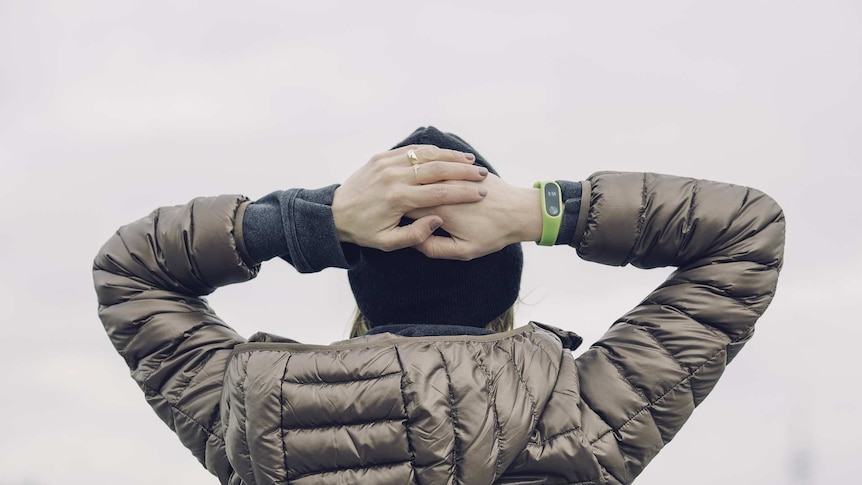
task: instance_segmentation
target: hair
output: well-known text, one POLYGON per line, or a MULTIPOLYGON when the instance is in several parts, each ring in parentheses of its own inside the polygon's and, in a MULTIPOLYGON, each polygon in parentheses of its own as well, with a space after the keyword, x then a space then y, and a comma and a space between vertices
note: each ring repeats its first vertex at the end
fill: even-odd
MULTIPOLYGON (((514 304, 503 313, 486 324, 484 328, 496 333, 512 330, 514 326, 514 304)), ((365 335, 369 331, 372 326, 371 322, 356 308, 354 313, 353 322, 351 329, 349 338, 353 338, 365 335)))

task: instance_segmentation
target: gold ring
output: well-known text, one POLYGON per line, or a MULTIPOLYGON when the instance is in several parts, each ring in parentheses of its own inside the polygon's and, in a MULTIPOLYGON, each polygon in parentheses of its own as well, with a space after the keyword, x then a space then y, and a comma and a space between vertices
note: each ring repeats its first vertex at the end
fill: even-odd
POLYGON ((413 167, 412 166, 415 175, 417 184, 421 185, 421 182, 420 182, 418 173, 421 166, 420 164, 414 164, 413 167))
POLYGON ((415 165, 419 164, 419 160, 414 150, 413 151, 412 149, 407 151, 407 156, 411 163, 411 164, 415 166, 415 165))

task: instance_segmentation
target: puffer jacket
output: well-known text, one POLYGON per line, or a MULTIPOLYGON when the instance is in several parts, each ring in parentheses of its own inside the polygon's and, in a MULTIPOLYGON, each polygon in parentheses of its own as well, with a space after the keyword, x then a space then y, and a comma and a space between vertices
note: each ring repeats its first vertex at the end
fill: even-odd
POLYGON ((506 333, 478 336, 409 337, 381 333, 330 345, 304 345, 262 333, 246 341, 219 318, 203 297, 221 286, 253 279, 259 268, 246 266, 238 250, 245 197, 228 195, 196 199, 184 206, 166 207, 119 229, 95 258, 94 273, 100 317, 113 345, 125 360, 149 403, 207 469, 224 484, 534 484, 629 484, 675 434, 713 388, 726 366, 753 334, 754 325, 772 299, 783 257, 785 217, 777 204, 762 192, 739 186, 656 174, 603 172, 592 175, 584 184, 584 218, 572 244, 583 259, 610 265, 632 265, 643 268, 671 266, 679 268, 576 360, 570 351, 578 340, 567 333, 534 322, 506 333))

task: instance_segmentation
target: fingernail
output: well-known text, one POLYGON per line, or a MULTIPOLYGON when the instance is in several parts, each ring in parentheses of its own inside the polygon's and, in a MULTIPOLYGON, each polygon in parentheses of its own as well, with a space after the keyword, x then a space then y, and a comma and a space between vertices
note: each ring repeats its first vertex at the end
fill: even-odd
POLYGON ((480 196, 484 197, 486 196, 488 192, 486 188, 481 186, 478 188, 478 192, 480 196))
POLYGON ((475 160, 475 156, 471 153, 465 153, 465 157, 469 160, 475 160))
POLYGON ((479 167, 478 171, 479 171, 480 176, 485 176, 489 173, 487 168, 483 167, 479 167))

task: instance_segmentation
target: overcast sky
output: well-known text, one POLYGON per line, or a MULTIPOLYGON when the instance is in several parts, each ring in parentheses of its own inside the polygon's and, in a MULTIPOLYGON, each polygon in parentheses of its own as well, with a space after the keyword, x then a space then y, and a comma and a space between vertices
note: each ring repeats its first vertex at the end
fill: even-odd
MULTIPOLYGON (((858 1, 590 2, 435 2, 0 0, 0 190, 8 207, 0 213, 0 319, 4 344, 0 359, 0 485, 216 483, 151 411, 100 327, 91 277, 92 258, 115 229, 164 205, 182 204, 197 196, 239 192, 256 199, 276 189, 322 186, 342 181, 373 154, 385 150, 419 126, 429 124, 465 137, 512 183, 527 186, 539 179, 579 180, 598 170, 649 171, 731 182, 763 189, 784 207, 788 223, 786 260, 775 301, 760 321, 756 335, 682 431, 641 475, 638 485, 726 484, 797 485, 848 483, 862 476, 859 371, 862 227, 862 7, 858 1)), ((670 271, 604 267, 580 261, 571 249, 525 246, 526 266, 517 323, 535 320, 576 331, 592 343, 619 316, 641 300, 670 271)), ((345 272, 333 269, 302 276, 281 261, 271 261, 253 282, 221 289, 209 299, 218 313, 244 336, 264 330, 310 343, 326 343, 345 337, 353 305, 345 272)))

